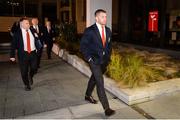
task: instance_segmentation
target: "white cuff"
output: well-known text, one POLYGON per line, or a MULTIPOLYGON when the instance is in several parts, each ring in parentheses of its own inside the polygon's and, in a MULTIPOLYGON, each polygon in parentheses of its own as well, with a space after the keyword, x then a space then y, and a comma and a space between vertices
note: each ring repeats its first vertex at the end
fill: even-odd
POLYGON ((88 62, 90 62, 92 59, 93 58, 89 58, 88 62))

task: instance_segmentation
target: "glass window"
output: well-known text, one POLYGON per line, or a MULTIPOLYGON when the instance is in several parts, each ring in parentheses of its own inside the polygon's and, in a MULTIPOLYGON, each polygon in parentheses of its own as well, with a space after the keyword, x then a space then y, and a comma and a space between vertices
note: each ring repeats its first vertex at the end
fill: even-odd
POLYGON ((16 17, 21 16, 37 16, 37 4, 27 3, 28 2, 24 3, 23 0, 19 1, 21 0, 1 0, 0 3, 0 16, 18 16, 16 17))

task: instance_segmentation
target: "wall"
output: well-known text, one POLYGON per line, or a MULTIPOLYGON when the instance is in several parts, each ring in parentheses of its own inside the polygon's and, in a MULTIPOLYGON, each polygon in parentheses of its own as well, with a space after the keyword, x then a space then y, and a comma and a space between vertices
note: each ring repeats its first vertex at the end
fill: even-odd
MULTIPOLYGON (((9 32, 9 30, 10 30, 12 26, 15 21, 19 21, 21 17, 4 17, 0 16, 0 32, 9 32)), ((33 19, 29 17, 28 17, 29 20, 33 19)), ((30 22, 31 24, 31 21, 30 22)))
POLYGON ((113 5, 112 10, 112 31, 116 33, 118 32, 118 24, 119 10, 119 0, 113 0, 112 3, 112 7, 113 5))
POLYGON ((167 10, 168 12, 172 10, 179 10, 180 8, 180 0, 167 0, 167 10))
POLYGON ((14 22, 19 20, 21 18, 17 17, 0 17, 0 32, 8 32, 8 31, 11 27, 14 22))

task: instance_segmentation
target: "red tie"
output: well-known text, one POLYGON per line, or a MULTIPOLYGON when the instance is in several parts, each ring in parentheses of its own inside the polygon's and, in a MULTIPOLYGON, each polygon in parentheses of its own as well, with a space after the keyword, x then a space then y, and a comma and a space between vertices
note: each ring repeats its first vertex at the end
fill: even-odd
POLYGON ((26 31, 27 43, 27 52, 30 53, 31 51, 30 38, 30 36, 28 30, 26 31))
POLYGON ((104 48, 105 46, 105 41, 106 43, 104 32, 104 27, 102 25, 102 43, 104 48))

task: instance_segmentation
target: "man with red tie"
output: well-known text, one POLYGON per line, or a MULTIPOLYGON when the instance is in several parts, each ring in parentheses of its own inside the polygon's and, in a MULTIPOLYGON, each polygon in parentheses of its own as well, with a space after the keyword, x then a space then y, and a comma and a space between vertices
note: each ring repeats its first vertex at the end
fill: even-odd
POLYGON ((94 86, 96 86, 98 97, 104 109, 105 113, 105 115, 110 116, 114 114, 116 112, 110 108, 108 100, 105 92, 104 83, 103 74, 106 70, 106 68, 110 60, 111 50, 111 32, 109 28, 107 27, 106 26, 106 19, 107 15, 105 10, 101 9, 97 9, 95 13, 95 17, 96 23, 86 29, 83 35, 81 40, 80 49, 85 59, 89 64, 92 74, 89 80, 88 85, 85 96, 85 100, 91 103, 96 104, 97 104, 97 102, 92 96, 93 89, 96 87, 94 86))
POLYGON ((19 65, 20 66, 21 76, 25 86, 25 90, 28 91, 32 90, 31 89, 31 85, 33 84, 33 77, 34 75, 37 71, 37 49, 39 49, 39 47, 36 41, 38 36, 35 32, 34 34, 30 28, 29 20, 26 18, 22 18, 20 21, 20 23, 21 29, 20 29, 14 34, 13 39, 11 45, 10 59, 11 61, 15 61, 15 53, 17 48, 17 53, 19 65))

